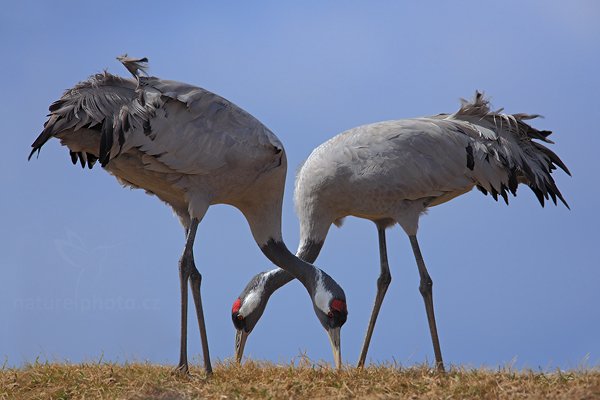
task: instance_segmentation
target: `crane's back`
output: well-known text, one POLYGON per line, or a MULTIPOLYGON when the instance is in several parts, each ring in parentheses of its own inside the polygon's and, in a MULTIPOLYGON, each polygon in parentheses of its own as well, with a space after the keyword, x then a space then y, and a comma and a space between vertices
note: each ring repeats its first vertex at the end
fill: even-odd
POLYGON ((442 196, 444 193, 469 190, 475 183, 462 173, 463 165, 454 165, 454 171, 449 163, 456 164, 456 160, 446 157, 448 152, 464 151, 465 145, 455 137, 449 136, 429 119, 409 119, 383 122, 363 126, 346 131, 325 142, 313 151, 298 173, 295 196, 296 204, 316 203, 320 207, 326 207, 339 218, 350 215, 373 219, 387 218, 394 214, 402 203, 442 196))
POLYGON ((376 220, 396 219, 400 216, 410 213, 417 216, 428 207, 440 204, 469 191, 475 186, 485 193, 491 193, 496 200, 499 194, 508 203, 508 191, 516 195, 517 183, 525 183, 532 189, 542 204, 550 197, 556 203, 557 198, 567 205, 550 174, 557 166, 569 173, 563 162, 552 151, 531 139, 550 142, 547 138, 549 131, 539 131, 526 124, 524 120, 535 118, 535 115, 519 114, 509 115, 490 111, 487 102, 479 92, 472 102, 464 102, 460 110, 454 114, 375 123, 348 130, 330 139, 314 150, 299 171, 296 182, 295 197, 296 208, 301 220, 326 219, 330 223, 347 215, 351 215, 376 220))
POLYGON ((120 78, 105 72, 93 76, 69 90, 57 101, 51 105, 49 118, 43 131, 33 144, 32 154, 37 151, 52 137, 56 137, 69 148, 73 162, 79 161, 91 168, 97 160, 124 184, 144 189, 170 204, 180 214, 194 213, 194 209, 217 203, 234 204, 251 201, 253 195, 262 196, 261 189, 269 194, 278 186, 282 191, 286 167, 283 145, 272 132, 250 114, 220 96, 193 85, 151 77, 140 77, 136 80, 120 78))

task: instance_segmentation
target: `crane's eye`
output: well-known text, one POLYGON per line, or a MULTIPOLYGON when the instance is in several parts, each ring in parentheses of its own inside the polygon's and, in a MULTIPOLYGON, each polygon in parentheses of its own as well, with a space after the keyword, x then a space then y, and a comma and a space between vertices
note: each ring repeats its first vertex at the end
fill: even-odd
POLYGON ((237 320, 242 321, 244 318, 244 316, 238 314, 237 319, 237 320))
POLYGON ((333 318, 333 312, 331 311, 329 311, 327 315, 328 315, 329 318, 333 318))

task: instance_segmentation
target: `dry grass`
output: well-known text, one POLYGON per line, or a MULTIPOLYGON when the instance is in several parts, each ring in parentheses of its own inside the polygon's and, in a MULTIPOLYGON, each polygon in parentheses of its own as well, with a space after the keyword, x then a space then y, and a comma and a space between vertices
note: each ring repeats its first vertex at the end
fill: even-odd
POLYGON ((372 366, 359 370, 349 366, 340 372, 304 359, 297 365, 279 365, 250 361, 241 366, 230 363, 217 363, 213 376, 207 378, 201 367, 193 367, 191 377, 183 377, 172 373, 172 367, 149 364, 136 364, 86 363, 82 364, 36 363, 18 369, 4 368, 0 369, 0 399, 114 399, 144 399, 148 398, 171 399, 204 398, 227 399, 250 398, 368 398, 513 399, 600 399, 600 370, 594 367, 570 372, 550 372, 516 371, 509 368, 495 370, 454 368, 445 376, 436 375, 426 366, 406 368, 394 366, 372 366))

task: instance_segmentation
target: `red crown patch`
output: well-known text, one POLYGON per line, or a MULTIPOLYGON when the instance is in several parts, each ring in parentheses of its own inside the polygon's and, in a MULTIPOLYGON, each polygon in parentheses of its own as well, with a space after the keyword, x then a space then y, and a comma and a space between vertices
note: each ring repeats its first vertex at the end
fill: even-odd
POLYGON ((238 298, 234 303, 232 307, 232 314, 238 312, 241 306, 241 300, 238 298))
POLYGON ((331 307, 332 309, 337 311, 340 312, 346 311, 347 307, 345 302, 341 300, 337 299, 333 299, 331 303, 331 307))

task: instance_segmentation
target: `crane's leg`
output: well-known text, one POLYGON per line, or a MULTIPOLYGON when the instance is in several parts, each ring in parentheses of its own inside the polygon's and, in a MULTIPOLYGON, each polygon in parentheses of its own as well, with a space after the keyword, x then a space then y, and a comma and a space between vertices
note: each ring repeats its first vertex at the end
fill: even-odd
POLYGON ((409 235, 411 244, 417 264, 420 276, 420 283, 419 290, 423 297, 425 305, 429 327, 433 344, 437 370, 441 373, 445 371, 443 363, 439 341, 435 319, 434 311, 432 290, 433 282, 427 271, 417 240, 416 235, 409 235))
POLYGON ((187 319, 188 297, 188 290, 187 285, 191 271, 191 267, 193 262, 193 244, 198 223, 192 220, 190 225, 186 231, 186 242, 184 250, 179 262, 180 293, 181 301, 181 317, 180 356, 178 365, 176 369, 179 372, 187 374, 189 372, 187 356, 187 319))
POLYGON ((194 267, 190 277, 190 284, 195 305, 197 318, 200 332, 204 363, 206 372, 208 374, 212 374, 212 368, 210 358, 208 342, 205 324, 200 290, 202 277, 198 270, 194 267))
POLYGON ((190 282, 196 308, 197 316, 200 329, 206 370, 209 375, 212 371, 208 350, 208 345, 200 296, 200 286, 201 276, 195 266, 193 255, 193 246, 197 229, 199 223, 199 219, 192 219, 187 231, 185 248, 179 263, 180 284, 181 298, 181 328, 180 351, 180 358, 179 363, 176 369, 178 372, 187 373, 189 372, 187 357, 187 317, 188 295, 187 283, 190 282))
POLYGON ((364 366, 369 346, 376 321, 385 295, 391 280, 391 276, 388 263, 385 232, 385 227, 378 226, 378 232, 380 256, 380 266, 381 268, 380 275, 377 280, 377 292, 369 323, 363 345, 357 366, 360 368, 364 366))

